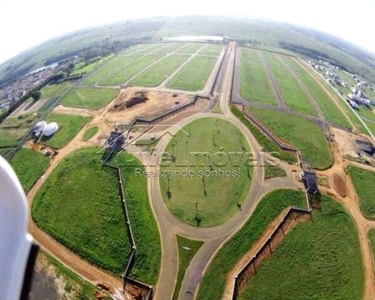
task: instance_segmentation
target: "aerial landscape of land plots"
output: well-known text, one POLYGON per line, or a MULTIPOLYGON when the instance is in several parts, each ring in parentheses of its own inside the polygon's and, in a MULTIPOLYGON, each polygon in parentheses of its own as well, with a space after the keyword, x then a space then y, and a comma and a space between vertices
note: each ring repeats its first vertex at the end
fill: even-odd
MULTIPOLYGON (((133 45, 116 53, 86 61, 77 60, 71 68, 74 79, 49 85, 41 89, 41 100, 28 100, 0 124, 0 153, 9 160, 27 196, 30 209, 29 232, 44 249, 38 260, 36 277, 58 276, 60 289, 53 290, 68 299, 105 299, 111 295, 124 293, 128 299, 302 299, 370 299, 375 293, 373 255, 375 240, 375 203, 371 186, 375 179, 375 153, 370 134, 349 106, 304 58, 286 52, 242 46, 232 40, 214 43, 191 41, 177 42, 155 41, 133 45)), ((34 284, 43 292, 42 279, 34 284)))

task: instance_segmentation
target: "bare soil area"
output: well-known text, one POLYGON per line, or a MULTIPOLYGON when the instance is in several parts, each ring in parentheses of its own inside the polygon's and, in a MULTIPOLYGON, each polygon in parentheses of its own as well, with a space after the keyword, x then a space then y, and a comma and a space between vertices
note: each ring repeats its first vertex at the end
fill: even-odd
POLYGON ((346 183, 344 179, 340 174, 336 173, 334 173, 332 180, 333 178, 334 187, 337 192, 341 197, 345 197, 347 196, 347 192, 346 183))
POLYGON ((136 117, 140 117, 150 119, 162 113, 170 110, 178 106, 191 101, 191 98, 185 94, 178 94, 155 91, 149 91, 144 89, 134 88, 129 88, 124 90, 123 90, 113 102, 108 111, 106 118, 109 123, 118 123, 123 124, 129 123, 136 117), (138 103, 133 99, 143 99, 147 99, 138 103), (129 105, 133 101, 137 103, 129 107, 129 105))
POLYGON ((36 112, 46 103, 48 99, 40 99, 42 100, 34 101, 26 101, 11 114, 10 117, 17 117, 25 114, 28 113, 36 112))

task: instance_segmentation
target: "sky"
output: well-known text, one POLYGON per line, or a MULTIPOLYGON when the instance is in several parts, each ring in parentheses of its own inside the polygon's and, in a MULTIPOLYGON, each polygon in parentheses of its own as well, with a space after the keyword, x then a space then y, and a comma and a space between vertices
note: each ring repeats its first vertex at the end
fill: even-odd
POLYGON ((212 15, 246 15, 291 23, 317 29, 335 35, 358 45, 375 53, 375 40, 371 31, 375 28, 375 1, 365 0, 348 1, 326 0, 255 0, 206 1, 202 0, 131 0, 108 0, 104 1, 70 0, 56 1, 48 0, 0 0, 0 63, 1 63, 27 49, 53 37, 84 28, 108 24, 115 22, 157 16, 212 15))

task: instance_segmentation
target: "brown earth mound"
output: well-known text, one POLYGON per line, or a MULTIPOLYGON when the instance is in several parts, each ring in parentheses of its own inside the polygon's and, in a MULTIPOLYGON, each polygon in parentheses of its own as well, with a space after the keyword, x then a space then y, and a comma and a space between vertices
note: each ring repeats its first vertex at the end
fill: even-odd
POLYGON ((125 92, 124 95, 126 97, 122 97, 120 98, 121 100, 117 102, 116 103, 110 110, 111 111, 122 111, 133 106, 138 104, 143 103, 149 100, 149 99, 147 96, 147 92, 146 92, 139 91, 135 93, 134 96, 127 100, 123 101, 127 96, 127 94, 125 92))
POLYGON ((336 173, 333 175, 333 179, 334 187, 337 192, 340 196, 345 197, 347 196, 347 192, 346 185, 345 181, 342 176, 336 173))

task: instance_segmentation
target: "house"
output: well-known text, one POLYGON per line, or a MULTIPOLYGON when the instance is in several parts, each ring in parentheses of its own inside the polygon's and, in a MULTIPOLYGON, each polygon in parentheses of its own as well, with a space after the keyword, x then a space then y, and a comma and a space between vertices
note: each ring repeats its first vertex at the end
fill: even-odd
POLYGON ((306 190, 306 192, 312 195, 318 195, 319 193, 319 191, 317 183, 316 176, 315 172, 307 171, 303 171, 301 174, 301 179, 303 180, 306 190))

